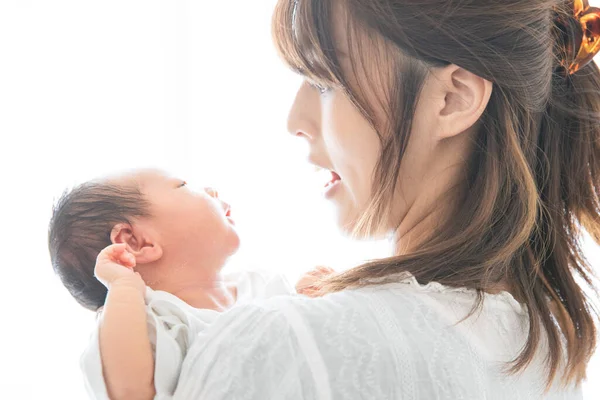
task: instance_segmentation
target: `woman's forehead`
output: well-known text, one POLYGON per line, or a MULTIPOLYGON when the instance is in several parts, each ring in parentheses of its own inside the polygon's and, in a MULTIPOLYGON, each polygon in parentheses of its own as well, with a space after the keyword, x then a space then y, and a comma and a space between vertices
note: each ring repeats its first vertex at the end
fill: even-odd
POLYGON ((371 52, 373 46, 380 47, 382 44, 381 38, 373 32, 361 21, 355 19, 339 1, 334 1, 332 7, 332 16, 334 16, 330 22, 332 39, 335 47, 336 54, 339 56, 346 56, 362 54, 368 57, 367 53, 371 52))
POLYGON ((333 39, 338 50, 345 51, 347 54, 348 48, 348 27, 349 23, 348 14, 346 8, 338 1, 333 1, 332 8, 332 16, 337 16, 334 18, 332 18, 331 25, 333 27, 332 32, 333 39))

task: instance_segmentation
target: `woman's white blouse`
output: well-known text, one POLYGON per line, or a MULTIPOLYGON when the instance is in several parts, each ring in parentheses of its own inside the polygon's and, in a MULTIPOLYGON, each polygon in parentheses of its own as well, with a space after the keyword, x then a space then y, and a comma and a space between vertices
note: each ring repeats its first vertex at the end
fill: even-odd
POLYGON ((247 400, 286 399, 378 399, 400 400, 409 399, 582 399, 580 388, 560 389, 558 384, 544 395, 544 377, 543 354, 539 355, 524 372, 512 376, 503 374, 502 368, 519 353, 526 340, 528 327, 528 313, 508 292, 486 296, 483 310, 458 325, 455 324, 469 313, 476 296, 473 290, 448 288, 434 282, 424 286, 405 274, 400 282, 346 291, 315 299, 298 296, 280 296, 239 306, 218 316, 192 343, 183 362, 174 395, 174 399, 247 400))

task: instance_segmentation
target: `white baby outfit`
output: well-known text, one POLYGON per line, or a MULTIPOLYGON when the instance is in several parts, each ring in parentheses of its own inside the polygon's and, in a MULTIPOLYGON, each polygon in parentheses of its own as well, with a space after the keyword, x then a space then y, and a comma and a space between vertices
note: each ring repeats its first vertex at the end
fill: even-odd
MULTIPOLYGON (((155 399, 171 398, 177 384, 182 363, 189 348, 199 333, 212 323, 220 313, 213 310, 194 308, 170 293, 153 290, 147 287, 145 298, 150 339, 155 357, 155 371, 154 382, 157 392, 155 399)), ((275 296, 292 294, 296 292, 283 276, 256 271, 245 271, 226 275, 226 281, 236 282, 237 292, 236 307, 253 300, 263 299, 275 296)), ((89 344, 81 358, 81 366, 87 391, 91 399, 109 399, 103 378, 98 337, 98 324, 93 333, 89 344)))

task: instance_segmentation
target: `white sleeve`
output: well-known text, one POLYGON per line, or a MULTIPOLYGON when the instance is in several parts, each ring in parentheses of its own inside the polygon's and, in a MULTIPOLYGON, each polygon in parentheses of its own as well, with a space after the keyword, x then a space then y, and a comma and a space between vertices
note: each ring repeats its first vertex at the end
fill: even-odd
POLYGON ((82 371, 86 390, 90 399, 97 400, 109 400, 103 376, 99 347, 99 330, 100 318, 98 318, 96 326, 91 335, 89 344, 81 356, 80 361, 80 367, 82 371))
MULTIPOLYGON (((148 289, 146 296, 146 308, 149 336, 155 360, 155 366, 154 383, 156 391, 156 399, 164 399, 171 398, 178 381, 182 362, 194 337, 211 323, 218 313, 212 310, 195 310, 174 296, 164 292, 152 291, 148 289)), ((108 399, 107 390, 103 377, 100 351, 99 346, 99 323, 92 335, 89 345, 82 355, 81 362, 85 385, 90 398, 100 400, 108 399)))
POLYGON ((152 292, 148 291, 146 298, 149 335, 155 356, 155 368, 154 383, 156 391, 156 400, 171 397, 177 385, 182 363, 188 351, 189 347, 199 332, 203 331, 217 316, 219 312, 212 310, 202 310, 194 309, 183 301, 168 293, 158 291, 152 292))
POLYGON ((251 303, 236 307, 220 315, 211 326, 201 334, 190 349, 182 367, 179 383, 174 396, 176 400, 200 399, 225 400, 242 398, 250 400, 279 399, 326 399, 319 392, 311 365, 308 361, 310 357, 289 320, 281 311, 265 308, 258 304, 251 303))

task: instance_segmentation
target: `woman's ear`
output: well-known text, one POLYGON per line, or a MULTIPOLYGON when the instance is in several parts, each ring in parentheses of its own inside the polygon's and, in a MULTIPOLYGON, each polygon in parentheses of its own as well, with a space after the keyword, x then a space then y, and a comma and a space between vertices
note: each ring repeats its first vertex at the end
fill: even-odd
POLYGON ((135 227, 126 223, 119 223, 114 226, 111 232, 110 237, 112 243, 125 243, 128 251, 133 254, 136 260, 136 264, 145 264, 157 261, 161 258, 163 253, 162 248, 154 236, 140 227, 135 227))
POLYGON ((443 139, 455 136, 467 131, 477 123, 485 110, 490 99, 493 88, 493 83, 453 64, 438 70, 434 73, 435 77, 441 81, 438 88, 444 92, 439 93, 439 98, 443 98, 443 104, 437 117, 440 125, 439 139, 443 139))

